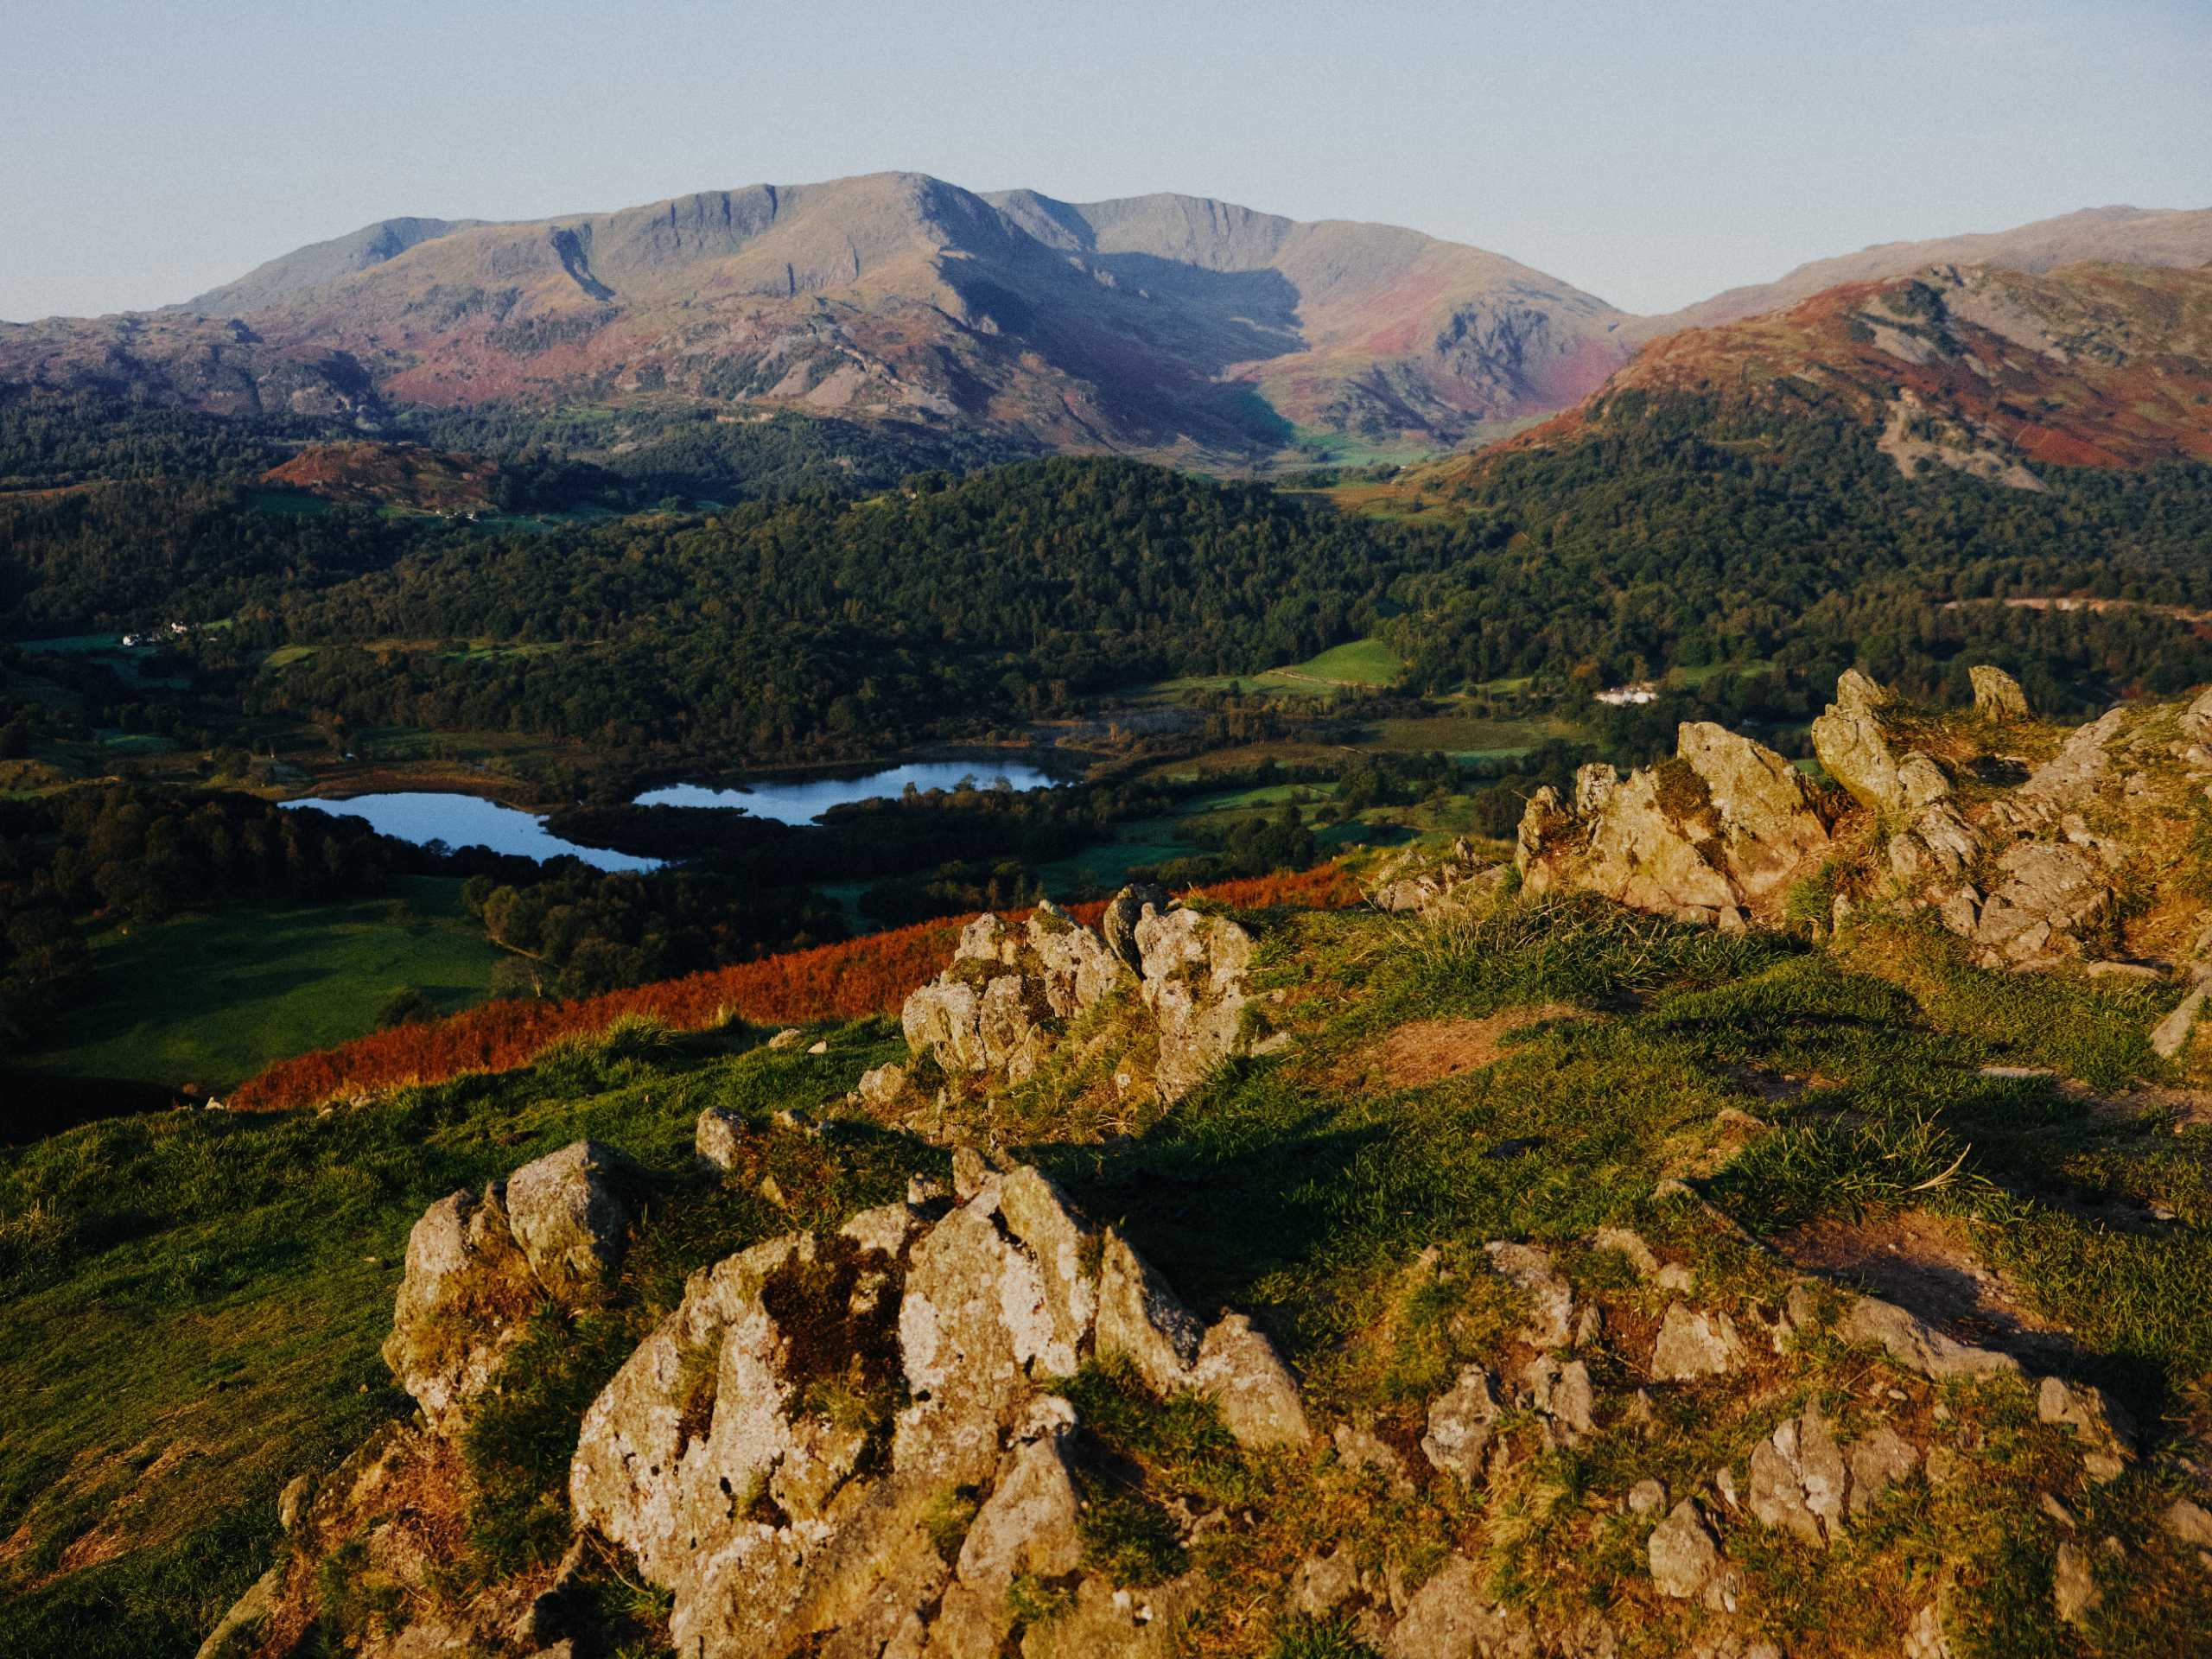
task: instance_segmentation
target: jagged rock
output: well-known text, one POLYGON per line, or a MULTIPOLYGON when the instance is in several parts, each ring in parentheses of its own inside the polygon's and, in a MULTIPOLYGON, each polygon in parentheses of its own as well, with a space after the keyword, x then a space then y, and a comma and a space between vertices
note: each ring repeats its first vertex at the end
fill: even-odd
POLYGON ((954 1160, 960 1204, 945 1214, 903 1202, 856 1216, 836 1235, 791 1234, 740 1253, 692 1277, 680 1306, 640 1346, 586 1412, 569 1478, 576 1519, 631 1551, 646 1578, 674 1593, 671 1630, 679 1650, 711 1659, 803 1651, 965 1659, 1018 1643, 1025 1654, 1159 1652, 1180 1600, 1167 1586, 1149 1592, 1151 1611, 1086 1576, 1067 1615, 1020 1630, 1009 1590, 1018 1578, 1058 1583, 1084 1570, 1066 1437, 1077 1431, 1074 1407, 1043 1385, 1094 1356, 1126 1355, 1154 1387, 1211 1389, 1233 1430, 1251 1445, 1303 1436, 1303 1405, 1266 1339, 1235 1314, 1203 1332, 1117 1235, 1093 1233, 1046 1176, 965 1150, 954 1160), (928 1541, 945 1494, 965 1485, 983 1494, 950 1566, 928 1541))
POLYGON ((1817 1546, 1830 1547, 1842 1536, 1847 1516, 1863 1516, 1890 1484, 1910 1473, 1918 1463, 1918 1452, 1886 1424, 1845 1448, 1840 1446, 1827 1417, 1813 1403, 1753 1449, 1746 1503, 1755 1518, 1817 1546))
POLYGON ((2079 1623, 2101 1602, 2101 1591, 2095 1580, 2089 1553, 2072 1542, 2062 1542, 2057 1548, 2054 1567, 2053 1592, 2056 1609, 2062 1622, 2079 1623))
POLYGON ((1142 953, 1135 937, 1136 925, 1147 908, 1159 912, 1169 909, 1171 901, 1165 889, 1152 883, 1126 886, 1109 900, 1102 917, 1101 930, 1108 950, 1134 974, 1142 975, 1142 953))
MULTIPOLYGON (((1368 899, 1376 909, 1391 913, 1427 913, 1470 897, 1493 894, 1510 865, 1478 855, 1473 846, 1462 838, 1440 855, 1419 848, 1408 849, 1395 856, 1377 872, 1368 891, 1368 899)), ((1598 771, 1611 775, 1610 767, 1583 768, 1598 771)))
POLYGON ((1667 1506, 1667 1488, 1658 1479, 1648 1478, 1637 1483, 1630 1490, 1626 1499, 1627 1507, 1632 1514, 1643 1515, 1656 1513, 1667 1506))
POLYGON ((1974 664, 1968 669, 1976 714, 1992 721, 2002 721, 2029 717, 2031 711, 2024 690, 2013 677, 1993 665, 1974 664))
POLYGON ((1421 1443, 1421 1451, 1433 1466, 1471 1484, 1477 1478, 1492 1437, 1499 1409, 1488 1372, 1476 1364, 1463 1368, 1453 1387, 1431 1404, 1427 1415, 1427 1431, 1421 1443))
POLYGON ((1529 802, 1516 838, 1516 864, 1529 892, 1573 888, 1596 892, 1630 906, 1688 919, 1741 926, 1749 908, 1777 893, 1806 860, 1827 848, 1830 839, 1812 787, 1787 760, 1762 746, 1708 721, 1680 726, 1675 758, 1616 782, 1585 768, 1577 783, 1575 810, 1564 810, 1555 791, 1541 789, 1529 802))
POLYGON ((1252 936, 1231 919, 1182 908, 1161 912, 1147 907, 1133 930, 1142 964, 1141 995, 1159 1027, 1159 1053, 1155 1076, 1162 1099, 1178 1100, 1239 1047, 1249 972, 1255 944, 1252 936))
POLYGON ((2014 792, 2014 798, 2048 810, 2076 804, 2109 768, 2108 747, 2126 727, 2126 713, 2116 707, 2096 720, 2080 728, 2069 736, 2055 756, 2038 768, 2014 792))
POLYGON ((1493 1241, 1484 1246, 1494 1268, 1522 1292, 1529 1301, 1529 1316, 1516 1333, 1520 1339, 1540 1350, 1553 1350, 1568 1346, 1573 1338, 1573 1288, 1557 1269, 1549 1251, 1538 1245, 1493 1241))
POLYGON ((700 1162, 722 1173, 729 1173, 741 1161, 745 1126, 742 1116, 723 1108, 709 1107, 702 1111, 695 1127, 695 1153, 700 1162))
POLYGON ((1647 1560, 1655 1586, 1663 1595, 1677 1599, 1701 1599, 1719 1579, 1722 1562, 1718 1546, 1694 1499, 1684 1499, 1651 1534, 1647 1544, 1647 1560))
POLYGON ((1003 1457, 992 1492, 970 1525, 956 1561, 954 1581, 944 1590, 924 1653, 949 1659, 998 1653, 1011 1631, 1014 1617, 1007 1593, 1018 1575, 1052 1580, 1073 1573, 1082 1565, 1082 1544, 1077 1532, 1079 1501, 1061 1443, 1061 1430, 1074 1419, 1070 1408, 1064 1420, 1043 1425, 1044 1432, 1019 1444, 1003 1457))
POLYGON ((1241 1443, 1255 1446, 1303 1443, 1311 1434, 1295 1384, 1270 1341, 1241 1313, 1227 1313, 1211 1328, 1203 1328, 1115 1230, 1105 1230, 1100 1262, 1095 1342, 1099 1357, 1124 1357, 1154 1391, 1166 1395, 1190 1389, 1215 1398, 1225 1426, 1241 1443))
POLYGON ((2017 842, 1999 855, 1998 868, 2001 880, 1982 904, 1972 938, 1984 966, 2031 965, 2082 953, 2078 933, 2098 920, 2112 905, 2113 891, 2106 869, 2092 853, 2071 843, 2038 840, 2017 842))
POLYGON ((1726 1314, 1693 1309, 1678 1300, 1669 1306, 1653 1350, 1652 1376, 1659 1381, 1681 1381, 1726 1374, 1742 1363, 1744 1349, 1732 1320, 1726 1314))
POLYGON ((1257 1447, 1305 1444, 1311 1433, 1297 1388, 1270 1341, 1243 1314, 1231 1313, 1207 1330, 1187 1385, 1215 1399, 1224 1426, 1242 1445, 1257 1447))
POLYGON ((1880 810, 1894 810, 1901 803, 1897 760, 1883 729, 1879 713, 1891 701, 1890 694, 1866 676, 1853 669, 1839 678, 1835 700, 1811 725, 1810 734, 1816 754, 1825 770, 1861 804, 1880 810))
POLYGON ((1795 1534, 1808 1543, 1827 1548, 1840 1537, 1847 1494, 1848 1471, 1829 1423, 1815 1405, 1783 1424, 1756 1447, 1751 1459, 1748 1505, 1753 1516, 1764 1523, 1795 1534))
POLYGON ((480 1198, 463 1191, 431 1205, 410 1232, 404 1272, 383 1356, 397 1379, 442 1433, 458 1430, 471 1402, 492 1387, 508 1352, 523 1336, 527 1318, 546 1295, 574 1306, 601 1294, 619 1265, 627 1212, 608 1177, 612 1158, 589 1142, 579 1142, 522 1168, 506 1181, 491 1183, 480 1198), (523 1207, 518 1217, 510 1209, 517 1198, 523 1207))
POLYGON ((1019 1084, 1033 1074, 1070 1025, 1110 996, 1135 970, 1142 1004, 1158 1028, 1157 1091, 1165 1102, 1178 1099, 1244 1041, 1242 1017, 1253 942, 1245 931, 1229 919, 1170 906, 1157 888, 1127 888, 1107 906, 1104 939, 1047 901, 1018 930, 995 916, 982 916, 965 927, 947 970, 906 1000, 901 1024, 911 1050, 932 1055, 946 1072, 995 1076, 1019 1084))
POLYGON ((1124 1357, 1155 1392, 1167 1394, 1182 1386, 1197 1361, 1205 1331, 1115 1228, 1104 1230, 1100 1265, 1096 1333, 1096 1351, 1101 1358, 1124 1357))
POLYGON ((1577 1359, 1562 1363, 1550 1354, 1539 1354, 1523 1369, 1523 1381, 1532 1408, 1551 1420, 1562 1440, 1570 1446, 1594 1430, 1594 1391, 1586 1363, 1577 1359))

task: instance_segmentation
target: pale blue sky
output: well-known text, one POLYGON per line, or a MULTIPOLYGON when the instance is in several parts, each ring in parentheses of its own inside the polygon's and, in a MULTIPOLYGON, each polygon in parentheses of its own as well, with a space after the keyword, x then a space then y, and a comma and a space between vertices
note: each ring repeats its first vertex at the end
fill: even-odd
POLYGON ((693 190, 906 168, 982 189, 1024 185, 1074 200, 1172 188, 1298 216, 1376 219, 1498 250, 1637 310, 1663 310, 1868 242, 1995 228, 2087 206, 2212 207, 2212 0, 2107 0, 2107 4, 1682 0, 1256 4, 1253 0, 947 0, 930 5, 664 0, 393 0, 340 9, 322 0, 18 0, 0 73, 0 318, 91 313, 178 301, 283 251, 394 214, 518 219, 626 206, 693 190))

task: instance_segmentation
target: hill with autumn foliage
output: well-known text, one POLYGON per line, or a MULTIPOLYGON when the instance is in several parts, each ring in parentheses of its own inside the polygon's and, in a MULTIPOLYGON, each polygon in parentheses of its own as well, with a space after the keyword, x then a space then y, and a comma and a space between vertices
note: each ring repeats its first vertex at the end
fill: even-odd
POLYGON ((1442 497, 1500 467, 1512 453, 1564 449, 1649 418, 1655 409, 1698 400, 1715 429, 1732 422, 1842 425, 1861 431, 1910 476, 1935 465, 2021 488, 2044 488, 2040 467, 2145 467, 2163 461, 2212 460, 2212 271, 2088 264, 2037 275, 1987 266, 1932 269, 1915 276, 1837 286, 1773 315, 1671 334, 1649 345, 1581 405, 1491 453, 1415 468, 1358 499, 1403 503, 1442 497))

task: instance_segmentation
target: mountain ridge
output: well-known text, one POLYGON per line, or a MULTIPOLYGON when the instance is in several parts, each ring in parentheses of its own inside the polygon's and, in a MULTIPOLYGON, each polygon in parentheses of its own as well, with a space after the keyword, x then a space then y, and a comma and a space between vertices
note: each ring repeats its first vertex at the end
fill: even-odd
POLYGON ((888 171, 810 183, 694 192, 620 210, 505 221, 395 217, 276 258, 186 303, 150 313, 0 326, 0 379, 176 402, 216 413, 378 414, 386 404, 539 406, 658 401, 970 428, 1069 452, 1116 450, 1198 465, 1456 448, 1579 404, 1644 346, 1673 334, 1781 311, 1840 281, 1881 281, 1967 259, 2035 272, 2083 253, 2131 264, 2183 266, 2212 262, 2212 211, 2096 207, 1995 233, 1874 245, 1657 317, 1638 317, 1509 256, 1399 226, 1347 219, 1301 221, 1210 197, 1163 192, 1079 203, 1022 188, 981 194, 922 173, 888 171))

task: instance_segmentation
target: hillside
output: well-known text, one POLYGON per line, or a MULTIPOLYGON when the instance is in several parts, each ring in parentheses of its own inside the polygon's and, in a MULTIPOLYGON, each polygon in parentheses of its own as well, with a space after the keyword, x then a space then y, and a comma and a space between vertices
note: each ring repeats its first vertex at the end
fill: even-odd
POLYGON ((493 505, 493 485, 499 472, 496 464, 482 457, 434 450, 420 445, 340 442, 312 444, 264 474, 265 482, 334 500, 444 513, 486 511, 493 505))
POLYGON ((1689 410, 1714 433, 1751 422, 1777 431, 1840 426, 1866 435, 1909 477, 1932 465, 2025 490, 2044 488, 2047 467, 2145 468, 2164 461, 2212 459, 2212 271, 2086 264, 2038 276, 1980 265, 1832 288, 1782 312, 1712 327, 1687 329, 1652 342, 1581 405, 1491 451, 1418 467, 1357 498, 1373 505, 1440 498, 1511 465, 1514 454, 1565 450, 1672 411, 1689 410))
POLYGON ((1838 285, 1885 281, 1932 267, 1986 265, 2034 274, 2088 261, 2189 270, 2212 264, 2212 210, 2149 210, 2118 206, 2086 209, 1999 232, 1879 244, 1853 253, 1808 262, 1771 283, 1733 289, 1672 314, 1638 321, 1630 328, 1641 340, 1682 328, 1711 327, 1785 308, 1838 285))
POLYGON ((1382 226, 1301 224, 1209 200, 1166 195, 1077 206, 1024 191, 988 199, 921 175, 884 174, 815 184, 710 192, 617 212, 513 225, 397 219, 281 259, 185 307, 149 315, 0 328, 0 375, 62 389, 127 390, 226 412, 669 398, 961 423, 1060 447, 1255 457, 1284 448, 1299 429, 1449 444, 1490 422, 1550 410, 1591 389, 1622 357, 1610 334, 1619 315, 1591 296, 1503 257, 1382 226))
POLYGON ((2204 1295, 2212 1286, 2201 1003, 2204 702, 2133 708, 2076 731, 2035 719, 2011 683, 1980 675, 1981 708, 1946 716, 1847 679, 1821 743, 1853 791, 1815 790, 1767 752, 1718 728, 1684 728, 1681 759, 1629 778, 1586 772, 1563 837, 1538 803, 1517 852, 1442 850, 1401 913, 1185 906, 1132 893, 1099 918, 976 923, 901 1015, 779 1034, 735 1022, 683 1033, 631 1019, 501 1074, 346 1094, 321 1111, 184 1114, 93 1125, 0 1157, 10 1397, 34 1402, 0 1453, 0 1632, 14 1652, 185 1652, 239 1599, 212 1652, 820 1654, 1396 1659, 1676 1656, 2183 1656, 2212 1628, 2204 1295), (1686 880, 1732 881, 1745 913, 1692 925, 1696 892, 1607 891, 1605 849, 1631 841, 1686 880), (2028 951, 1979 925, 2019 908, 2055 849, 2082 873, 2028 951), (1942 821, 1974 841, 1964 936, 1949 875, 1895 852, 1942 821))

